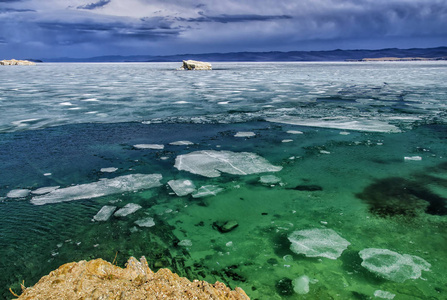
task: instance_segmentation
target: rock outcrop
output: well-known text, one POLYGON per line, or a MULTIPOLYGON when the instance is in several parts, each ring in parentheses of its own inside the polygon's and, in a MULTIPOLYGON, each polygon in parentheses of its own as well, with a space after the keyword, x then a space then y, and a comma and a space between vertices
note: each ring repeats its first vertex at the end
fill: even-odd
POLYGON ((36 63, 30 61, 24 60, 18 60, 12 59, 10 60, 4 60, 0 61, 0 65, 36 65, 36 63))
POLYGON ((155 273, 149 268, 146 260, 143 256, 139 261, 132 256, 124 269, 114 265, 101 259, 68 263, 63 265, 46 276, 42 277, 37 284, 30 288, 26 288, 17 300, 44 299, 124 299, 128 300, 139 299, 232 299, 236 300, 249 298, 242 289, 238 288, 232 290, 219 282, 212 284, 202 281, 194 280, 193 282, 181 277, 167 269, 161 269, 155 273))
POLYGON ((198 61, 190 60, 183 60, 183 65, 181 68, 181 69, 186 70, 212 70, 212 66, 210 63, 198 61))

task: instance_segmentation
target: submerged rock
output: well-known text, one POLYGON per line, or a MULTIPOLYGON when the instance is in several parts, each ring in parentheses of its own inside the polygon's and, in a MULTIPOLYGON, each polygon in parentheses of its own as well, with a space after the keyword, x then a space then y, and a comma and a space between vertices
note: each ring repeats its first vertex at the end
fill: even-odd
POLYGON ((413 217, 421 213, 426 213, 434 215, 447 215, 447 199, 430 191, 427 187, 415 181, 406 180, 405 178, 392 177, 379 180, 367 187, 360 193, 355 196, 365 201, 369 206, 370 212, 381 217, 391 217, 399 215, 413 217))
POLYGON ((186 70, 212 70, 212 66, 210 63, 192 60, 183 60, 183 64, 181 68, 181 69, 186 70))
POLYGON ((209 150, 207 151, 197 151, 187 154, 177 156, 176 158, 174 167, 178 169, 201 175, 207 177, 219 177, 222 172, 235 175, 244 175, 267 172, 279 172, 283 167, 271 165, 267 160, 253 153, 245 152, 217 151, 213 150, 209 150))
POLYGON ((229 299, 237 300, 249 298, 243 290, 237 287, 233 290, 218 281, 214 284, 196 280, 192 282, 185 278, 181 277, 167 269, 161 269, 154 273, 148 266, 147 260, 143 256, 139 261, 131 257, 123 269, 101 259, 68 263, 53 271, 48 275, 41 278, 37 284, 30 288, 26 288, 18 300, 33 299, 124 299, 128 300, 143 299, 229 299))
POLYGON ((306 230, 294 231, 288 238, 291 243, 290 249, 297 254, 303 254, 308 257, 325 257, 331 259, 337 259, 350 244, 347 240, 344 239, 331 229, 310 229, 306 230))
POLYGON ((367 248, 359 252, 359 254, 363 261, 361 265, 370 271, 386 279, 397 282, 403 282, 408 279, 416 279, 420 277, 422 270, 429 271, 431 264, 420 257, 406 254, 402 255, 396 252, 386 249, 367 248))
POLYGON ((293 188, 294 190, 303 191, 321 191, 324 189, 320 186, 316 185, 299 185, 293 188))
POLYGON ((229 220, 231 221, 221 222, 214 222, 213 224, 213 228, 217 229, 218 231, 222 233, 226 233, 231 231, 235 229, 239 225, 237 221, 233 220, 229 220))

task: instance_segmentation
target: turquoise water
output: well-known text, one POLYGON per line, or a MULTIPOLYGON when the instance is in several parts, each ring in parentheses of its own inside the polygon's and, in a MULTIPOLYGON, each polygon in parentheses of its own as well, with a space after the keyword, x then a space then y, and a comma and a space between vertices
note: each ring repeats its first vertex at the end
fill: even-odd
MULTIPOLYGON (((215 64, 212 72, 176 72, 176 64, 42 64, 32 68, 2 68, 0 95, 1 117, 0 124, 0 236, 1 296, 11 298, 8 287, 18 291, 23 279, 27 287, 63 263, 100 257, 123 266, 130 256, 146 256, 152 269, 166 267, 186 277, 242 287, 252 299, 378 299, 395 295, 394 299, 441 299, 445 297, 447 186, 446 63, 347 63, 215 64), (407 264, 399 265, 391 277, 367 268, 361 256, 367 248, 387 249, 401 255, 416 256, 430 265, 419 272, 407 264), (294 232, 309 230, 331 250, 338 247, 334 238, 318 235, 329 228, 349 243, 335 259, 293 252, 290 239, 294 232), (167 182, 180 179, 192 182, 197 187, 212 185, 224 190, 208 197, 177 196, 167 182), (224 158, 219 156, 218 177, 205 176, 216 164, 201 165, 207 155, 190 163, 191 170, 179 170, 177 160, 205 151, 214 155, 229 154, 224 158), (116 211, 131 202, 142 208, 125 216, 112 215, 104 221, 92 221, 103 206, 114 206, 116 211), (255 171, 253 154, 274 171, 255 171), (218 227, 233 219, 239 226, 224 234, 218 227), (266 175, 276 175, 277 183, 262 183, 259 178, 266 175), (154 226, 144 227, 134 222, 152 217, 154 226), (55 191, 38 192, 43 187, 58 187, 55 191), (161 179, 151 182, 151 174, 159 174, 161 179), (240 132, 250 133, 247 138, 234 136, 240 132), (177 141, 190 141, 188 145, 172 145, 177 141), (401 274, 405 280, 397 280, 395 274, 401 274)), ((371 262, 382 271, 393 266, 393 261, 382 253, 371 262)), ((301 241, 307 248, 315 245, 301 241)))

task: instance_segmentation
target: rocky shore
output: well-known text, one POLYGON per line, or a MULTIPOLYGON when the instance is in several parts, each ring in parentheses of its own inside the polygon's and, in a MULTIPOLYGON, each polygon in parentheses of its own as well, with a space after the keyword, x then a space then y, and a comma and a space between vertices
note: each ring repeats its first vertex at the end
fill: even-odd
POLYGON ((148 266, 147 260, 143 257, 138 261, 132 256, 128 261, 124 269, 101 259, 68 263, 63 265, 46 276, 42 277, 33 287, 25 288, 17 300, 46 299, 124 299, 128 300, 141 299, 214 299, 243 300, 250 299, 241 288, 230 289, 224 284, 218 281, 214 284, 196 280, 192 281, 181 277, 167 269, 161 269, 154 273, 148 266))
POLYGON ((0 61, 0 65, 36 65, 36 63, 31 61, 25 60, 18 60, 12 59, 10 60, 2 60, 0 61))

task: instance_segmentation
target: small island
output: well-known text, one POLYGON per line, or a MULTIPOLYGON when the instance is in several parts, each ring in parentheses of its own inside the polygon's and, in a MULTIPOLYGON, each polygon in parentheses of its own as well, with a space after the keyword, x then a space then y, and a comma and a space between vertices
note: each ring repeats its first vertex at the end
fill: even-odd
POLYGON ((0 65, 28 65, 26 66, 32 65, 36 65, 36 63, 31 61, 25 60, 20 60, 13 59, 9 60, 2 60, 0 61, 0 65))

